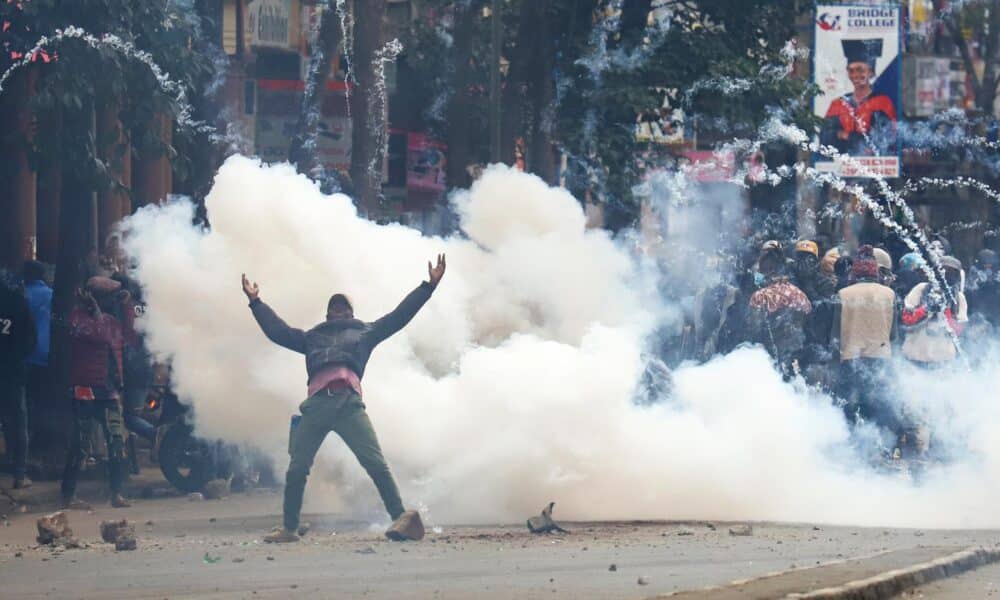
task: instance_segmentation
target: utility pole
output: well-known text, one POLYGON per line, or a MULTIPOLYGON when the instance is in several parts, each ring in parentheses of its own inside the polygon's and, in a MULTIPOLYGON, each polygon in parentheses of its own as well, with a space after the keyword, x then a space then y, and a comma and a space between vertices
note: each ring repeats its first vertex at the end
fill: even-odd
POLYGON ((490 163, 497 163, 502 162, 500 133, 501 127, 501 91, 500 87, 501 37, 501 13, 500 0, 492 0, 491 9, 491 49, 490 82, 490 108, 489 112, 490 126, 490 163))

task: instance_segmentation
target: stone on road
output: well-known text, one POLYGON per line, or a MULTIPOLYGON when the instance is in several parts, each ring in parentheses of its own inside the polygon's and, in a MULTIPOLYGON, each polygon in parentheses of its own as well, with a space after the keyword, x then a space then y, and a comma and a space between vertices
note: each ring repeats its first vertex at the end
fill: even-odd
POLYGON ((71 512, 72 526, 88 548, 69 551, 37 546, 35 520, 40 514, 10 515, 11 525, 0 530, 0 563, 4 599, 55 597, 102 599, 146 597, 277 598, 297 597, 444 598, 587 598, 632 599, 721 585, 774 572, 884 553, 918 552, 923 547, 951 548, 993 544, 996 535, 989 531, 927 531, 920 537, 914 531, 823 526, 753 523, 753 536, 730 536, 729 528, 740 524, 629 522, 568 523, 571 533, 551 536, 530 534, 523 522, 506 526, 461 527, 432 522, 423 541, 395 545, 382 535, 389 522, 372 523, 326 514, 309 514, 310 534, 299 543, 265 546, 261 538, 280 521, 281 491, 255 490, 212 502, 189 502, 184 495, 146 500, 119 511, 101 504, 91 513, 71 512), (142 528, 141 552, 116 552, 112 546, 100 542, 100 521, 112 520, 145 523, 155 518, 155 525, 142 528))

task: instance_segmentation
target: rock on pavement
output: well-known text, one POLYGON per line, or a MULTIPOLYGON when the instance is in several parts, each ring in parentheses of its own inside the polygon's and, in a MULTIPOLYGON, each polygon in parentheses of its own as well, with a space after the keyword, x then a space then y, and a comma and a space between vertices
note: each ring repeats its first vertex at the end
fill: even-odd
POLYGON ((110 520, 102 521, 100 525, 101 538, 108 543, 114 543, 117 550, 135 550, 137 547, 134 525, 130 523, 126 520, 110 520))
POLYGON ((73 532, 69 525, 68 517, 64 511, 59 511, 54 513, 38 518, 36 522, 38 532, 37 541, 42 544, 54 544, 58 540, 72 537, 73 532))
POLYGON ((204 487, 204 498, 209 499, 222 499, 230 494, 231 486, 230 481, 226 479, 216 479, 206 483, 204 487))

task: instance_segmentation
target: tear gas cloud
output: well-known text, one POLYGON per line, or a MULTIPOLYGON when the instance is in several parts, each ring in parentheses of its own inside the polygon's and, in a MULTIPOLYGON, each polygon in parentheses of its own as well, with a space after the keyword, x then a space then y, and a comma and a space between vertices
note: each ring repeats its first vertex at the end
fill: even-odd
MULTIPOLYGON (((426 275, 426 260, 446 251, 449 269, 438 291, 407 328, 376 349, 363 382, 367 407, 407 504, 424 509, 432 523, 520 521, 554 499, 560 519, 657 518, 763 519, 905 526, 983 526, 1000 524, 1000 440, 992 432, 1000 407, 990 400, 1000 377, 996 359, 978 373, 911 373, 898 391, 903 400, 942 424, 935 433, 965 443, 961 459, 931 471, 920 485, 872 472, 855 456, 844 417, 829 398, 798 384, 784 383, 761 348, 742 348, 698 366, 683 366, 674 372, 672 393, 661 402, 641 407, 633 403, 649 336, 671 311, 658 297, 651 272, 602 230, 585 231, 583 209, 567 192, 505 167, 495 166, 455 200, 465 237, 435 238, 398 225, 380 226, 359 217, 346 195, 326 196, 288 165, 266 166, 235 156, 221 168, 206 204, 212 229, 192 226, 192 205, 182 202, 141 210, 127 222, 127 250, 136 258, 149 309, 144 324, 151 351, 172 358, 176 391, 194 406, 198 434, 254 444, 271 453, 281 474, 287 464, 288 420, 305 396, 306 380, 303 357, 271 344, 257 328, 238 283, 242 272, 260 284, 262 297, 292 326, 308 328, 323 319, 327 298, 336 291, 350 295, 358 317, 370 321, 387 312, 426 275)), ((338 437, 331 435, 322 449, 307 490, 307 511, 345 507, 382 520, 386 519, 372 485, 338 437)))

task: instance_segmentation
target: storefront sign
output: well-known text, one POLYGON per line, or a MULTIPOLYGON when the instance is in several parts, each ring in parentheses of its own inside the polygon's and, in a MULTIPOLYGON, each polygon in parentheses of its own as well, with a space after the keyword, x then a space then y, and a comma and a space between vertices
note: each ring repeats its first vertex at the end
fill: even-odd
POLYGON ((285 49, 298 50, 298 40, 295 34, 298 30, 297 23, 293 21, 293 0, 252 0, 248 6, 245 24, 246 38, 250 46, 285 49))
MULTIPOLYGON (((258 80, 258 110, 256 120, 256 152, 264 161, 279 162, 287 160, 292 138, 295 134, 302 100, 302 81, 258 80)), ((328 86, 323 109, 317 130, 317 156, 321 164, 328 169, 345 172, 349 170, 351 145, 351 121, 339 107, 342 102, 334 102, 343 95, 341 87, 331 82, 328 86)))

